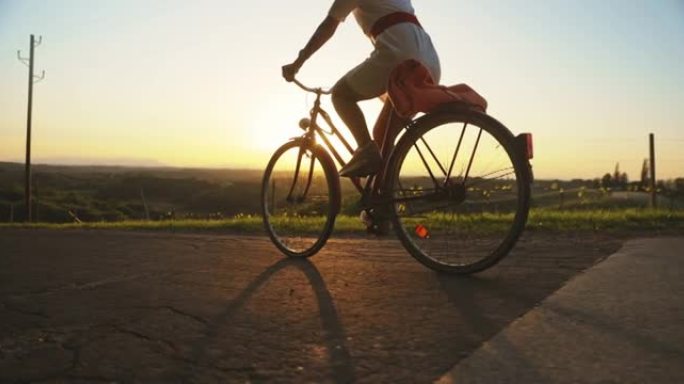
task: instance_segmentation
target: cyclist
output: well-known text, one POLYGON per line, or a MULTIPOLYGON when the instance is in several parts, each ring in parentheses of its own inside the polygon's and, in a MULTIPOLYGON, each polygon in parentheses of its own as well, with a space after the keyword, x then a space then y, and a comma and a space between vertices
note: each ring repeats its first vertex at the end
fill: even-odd
POLYGON ((380 171, 383 164, 378 146, 370 137, 364 116, 358 105, 360 101, 382 96, 386 93, 390 73, 398 65, 408 59, 418 60, 427 68, 436 84, 440 80, 440 66, 439 59, 429 36, 421 26, 416 17, 410 0, 334 0, 327 16, 319 26, 295 61, 282 67, 283 78, 291 82, 304 63, 309 58, 331 38, 339 25, 352 12, 362 31, 371 39, 374 49, 366 60, 345 74, 333 87, 332 102, 338 114, 350 130, 358 146, 351 159, 340 171, 340 175, 346 177, 361 177, 371 175, 380 171))

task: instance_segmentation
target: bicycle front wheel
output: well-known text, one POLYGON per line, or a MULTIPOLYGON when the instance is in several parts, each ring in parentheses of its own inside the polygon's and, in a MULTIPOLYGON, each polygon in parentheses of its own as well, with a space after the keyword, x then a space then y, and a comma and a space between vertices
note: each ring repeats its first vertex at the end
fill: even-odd
POLYGON ((434 270, 456 274, 468 274, 481 271, 494 265, 510 251, 524 229, 529 208, 530 182, 528 163, 516 145, 515 137, 496 120, 484 114, 464 109, 427 115, 415 122, 401 139, 392 155, 388 168, 383 193, 390 201, 394 227, 401 242, 414 258, 434 270))
POLYGON ((340 200, 339 178, 331 158, 323 149, 306 140, 298 139, 289 142, 280 147, 273 155, 266 169, 262 182, 261 203, 263 220, 266 231, 276 247, 289 257, 309 257, 318 252, 324 245, 332 232, 336 216, 339 210, 340 200))

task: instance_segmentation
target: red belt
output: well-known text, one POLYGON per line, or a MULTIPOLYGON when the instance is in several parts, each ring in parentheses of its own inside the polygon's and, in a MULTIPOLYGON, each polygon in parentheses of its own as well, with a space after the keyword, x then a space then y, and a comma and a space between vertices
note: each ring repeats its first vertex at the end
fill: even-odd
POLYGON ((420 27, 421 26, 418 20, 414 14, 403 12, 396 12, 381 17, 374 23, 371 29, 370 34, 374 40, 382 33, 387 29, 397 24, 408 22, 408 23, 412 23, 420 27))

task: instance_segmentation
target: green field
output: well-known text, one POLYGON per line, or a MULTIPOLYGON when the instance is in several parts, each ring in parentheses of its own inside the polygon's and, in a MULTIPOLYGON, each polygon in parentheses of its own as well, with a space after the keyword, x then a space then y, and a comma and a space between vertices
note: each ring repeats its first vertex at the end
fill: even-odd
MULTIPOLYGON (((684 231, 684 211, 651 210, 633 209, 604 210, 564 211, 544 209, 532 209, 527 224, 527 231, 684 231)), ((167 220, 155 221, 131 220, 127 221, 55 224, 46 223, 18 224, 0 223, 0 228, 38 228, 61 229, 104 229, 127 230, 176 231, 201 231, 235 233, 260 234, 264 233, 261 216, 253 215, 240 215, 233 218, 212 220, 167 220)), ((457 221, 457 225, 466 226, 471 229, 486 231, 511 221, 508 215, 464 215, 457 221)), ((335 233, 361 233, 366 230, 357 216, 341 215, 336 218, 335 233)), ((285 225, 291 230, 309 232, 320 228, 323 218, 290 218, 285 225)), ((435 229, 441 226, 439 218, 430 221, 435 229)))
MULTIPOLYGON (((98 228, 147 230, 264 233, 260 215, 260 197, 262 170, 157 168, 35 166, 33 217, 38 224, 24 225, 25 214, 23 200, 23 168, 20 164, 0 163, 0 228, 33 227, 62 229, 75 228, 98 228)), ((684 225, 684 179, 659 181, 658 200, 659 210, 649 209, 650 197, 637 182, 617 188, 604 187, 598 179, 576 180, 536 180, 532 187, 531 209, 527 230, 597 231, 612 230, 680 230, 684 225)), ((463 214, 457 217, 433 215, 428 218, 431 229, 443 227, 456 220, 458 227, 480 231, 499 230, 511 221, 509 215, 489 214, 463 214)), ((365 230, 359 219, 359 196, 347 180, 342 180, 342 207, 335 226, 336 233, 360 233, 365 230)), ((279 224, 288 231, 310 231, 319 228, 322 218, 287 217, 279 224)))

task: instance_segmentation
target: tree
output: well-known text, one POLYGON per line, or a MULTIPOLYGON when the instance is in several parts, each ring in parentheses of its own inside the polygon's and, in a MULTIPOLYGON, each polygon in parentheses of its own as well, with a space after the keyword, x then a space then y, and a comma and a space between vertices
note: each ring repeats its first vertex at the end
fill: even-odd
POLYGON ((679 196, 684 196, 684 178, 678 178, 674 180, 674 187, 675 193, 679 196))
POLYGON ((626 189, 627 186, 629 181, 628 179, 628 175, 624 172, 620 174, 619 182, 618 180, 617 184, 623 189, 626 189))
POLYGON ((617 162, 614 171, 612 175, 608 173, 603 177, 603 186, 606 187, 618 188, 622 190, 626 190, 628 183, 628 175, 624 172, 620 172, 619 162, 617 162))
POLYGON ((612 177, 610 173, 607 173, 602 177, 601 182, 601 187, 606 188, 612 188, 613 186, 613 181, 612 177))
POLYGON ((649 183, 649 166, 648 159, 644 159, 642 166, 640 181, 640 185, 641 189, 645 190, 648 187, 649 183))

